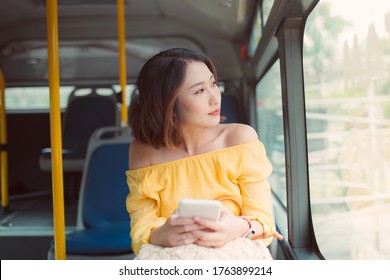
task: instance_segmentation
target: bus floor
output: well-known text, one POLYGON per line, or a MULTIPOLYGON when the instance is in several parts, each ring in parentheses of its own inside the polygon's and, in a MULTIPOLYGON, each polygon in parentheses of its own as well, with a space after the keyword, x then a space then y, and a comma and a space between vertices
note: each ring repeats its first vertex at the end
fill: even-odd
MULTIPOLYGON (((9 211, 0 213, 0 259, 5 260, 14 260, 47 259, 48 251, 54 235, 52 197, 51 191, 43 191, 30 194, 10 197, 9 204, 9 211)), ((76 228, 77 212, 77 203, 71 203, 64 206, 66 232, 72 231, 76 228)))

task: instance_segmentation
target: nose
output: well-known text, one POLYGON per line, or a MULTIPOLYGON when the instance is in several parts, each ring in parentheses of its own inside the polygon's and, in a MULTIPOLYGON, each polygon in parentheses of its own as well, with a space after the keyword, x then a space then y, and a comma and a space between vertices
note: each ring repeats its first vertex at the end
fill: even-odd
POLYGON ((220 91, 218 87, 217 86, 214 88, 210 88, 209 94, 210 98, 209 99, 210 105, 214 105, 213 106, 220 103, 221 97, 220 91))

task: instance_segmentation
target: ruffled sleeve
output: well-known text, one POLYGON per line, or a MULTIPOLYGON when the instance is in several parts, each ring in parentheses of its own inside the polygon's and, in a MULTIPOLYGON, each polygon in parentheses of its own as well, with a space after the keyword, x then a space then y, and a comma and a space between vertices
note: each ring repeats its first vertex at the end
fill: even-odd
MULTIPOLYGON (((259 141, 252 145, 248 145, 246 150, 243 151, 242 162, 242 171, 238 181, 242 198, 242 214, 252 220, 256 220, 263 225, 264 233, 272 234, 275 230, 275 225, 273 217, 271 192, 267 177, 272 173, 272 166, 266 155, 265 149, 262 143, 259 141)), ((268 238, 263 240, 266 245, 270 244, 273 238, 268 238)))
POLYGON ((130 234, 132 239, 132 248, 134 253, 138 255, 142 245, 150 242, 149 241, 151 231, 162 225, 166 222, 166 218, 162 217, 159 212, 161 202, 159 194, 164 188, 166 184, 166 180, 162 168, 156 168, 149 167, 135 170, 129 170, 126 172, 127 182, 130 192, 127 197, 126 203, 127 211, 129 212, 131 224, 131 230, 130 234))

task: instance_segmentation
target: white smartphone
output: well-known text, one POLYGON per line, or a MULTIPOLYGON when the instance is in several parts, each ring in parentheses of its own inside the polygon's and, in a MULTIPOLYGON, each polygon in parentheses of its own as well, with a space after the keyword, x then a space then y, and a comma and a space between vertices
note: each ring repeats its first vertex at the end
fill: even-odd
POLYGON ((179 217, 192 217, 196 216, 213 220, 218 222, 220 215, 221 207, 222 203, 218 200, 195 199, 181 199, 179 202, 179 217))

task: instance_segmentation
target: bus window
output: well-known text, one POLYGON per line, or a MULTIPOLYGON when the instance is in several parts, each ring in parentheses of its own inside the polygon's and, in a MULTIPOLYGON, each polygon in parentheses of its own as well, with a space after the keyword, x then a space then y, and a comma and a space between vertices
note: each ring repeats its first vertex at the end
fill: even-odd
MULTIPOLYGON (((49 87, 45 86, 46 87, 11 87, 7 88, 5 92, 6 96, 6 102, 7 110, 16 110, 19 112, 26 112, 30 111, 41 110, 48 111, 50 107, 49 87)), ((74 90, 74 86, 60 86, 60 105, 61 109, 65 109, 67 106, 69 94, 74 90)), ((136 86, 133 84, 128 84, 126 87, 126 100, 129 106, 131 100, 130 96, 136 86)), ((112 92, 110 90, 103 88, 98 89, 98 94, 105 95, 112 92)), ((120 85, 112 85, 113 88, 118 94, 121 90, 120 85)), ((83 94, 83 90, 80 90, 81 94, 83 94)), ((89 93, 88 89, 85 94, 89 93)))
POLYGON ((368 5, 363 1, 340 1, 322 0, 307 20, 304 41, 304 64, 309 170, 312 217, 316 238, 321 252, 326 259, 390 259, 390 254, 390 157, 390 71, 388 64, 390 53, 390 5, 388 1, 374 0, 368 5))
POLYGON ((274 3, 274 0, 263 0, 262 3, 262 10, 263 22, 263 26, 265 25, 267 21, 272 7, 274 3))
POLYGON ((273 171, 269 179, 270 184, 273 191, 285 207, 287 207, 286 196, 285 162, 284 134, 283 129, 281 85, 280 74, 280 67, 279 60, 277 60, 261 81, 257 84, 256 89, 257 115, 257 126, 259 133, 259 137, 264 144, 269 158, 273 166, 273 171))
MULTIPOLYGON (((5 90, 5 94, 6 102, 7 109, 23 111, 28 111, 40 109, 45 109, 48 111, 50 106, 49 91, 49 87, 45 86, 46 87, 10 87, 5 90)), ((67 103, 68 97, 75 87, 72 86, 62 86, 60 89, 60 104, 61 108, 65 108, 67 103)))
MULTIPOLYGON (((132 95, 134 92, 136 88, 136 85, 134 84, 127 84, 126 87, 126 98, 127 106, 129 106, 132 99, 132 95)), ((114 88, 115 92, 120 93, 121 91, 121 86, 119 85, 113 85, 112 87, 114 88)))
POLYGON ((261 17, 261 9, 258 9, 256 13, 252 28, 251 34, 249 39, 248 48, 248 55, 251 57, 253 57, 257 48, 257 47, 262 35, 262 29, 263 29, 261 17))
POLYGON ((251 34, 250 35, 248 45, 248 56, 253 57, 258 46, 260 40, 263 34, 263 29, 265 25, 269 15, 272 7, 274 3, 274 0, 262 0, 261 4, 257 10, 252 26, 251 34))

